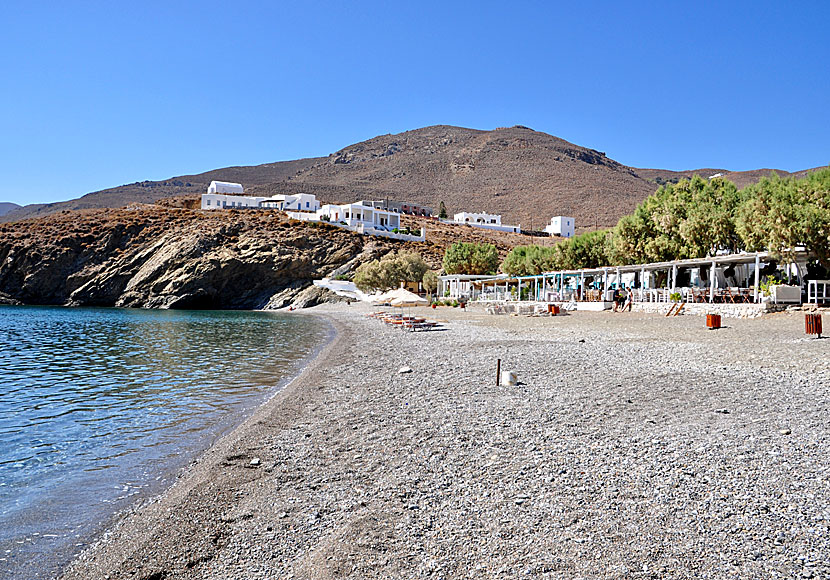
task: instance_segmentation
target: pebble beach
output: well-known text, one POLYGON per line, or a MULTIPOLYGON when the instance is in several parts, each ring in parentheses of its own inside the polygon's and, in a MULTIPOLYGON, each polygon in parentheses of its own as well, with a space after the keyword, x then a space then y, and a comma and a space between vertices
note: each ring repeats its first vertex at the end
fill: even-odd
POLYGON ((130 511, 63 573, 65 579, 437 578, 830 578, 830 340, 806 337, 803 314, 784 312, 750 320, 725 319, 725 328, 709 332, 702 317, 580 312, 555 317, 494 316, 455 308, 411 310, 442 324, 438 331, 406 332, 365 316, 368 306, 336 304, 312 308, 298 316, 321 316, 331 323, 337 335, 301 375, 189 467, 167 493, 130 511), (496 360, 518 376, 518 386, 496 386, 496 360))

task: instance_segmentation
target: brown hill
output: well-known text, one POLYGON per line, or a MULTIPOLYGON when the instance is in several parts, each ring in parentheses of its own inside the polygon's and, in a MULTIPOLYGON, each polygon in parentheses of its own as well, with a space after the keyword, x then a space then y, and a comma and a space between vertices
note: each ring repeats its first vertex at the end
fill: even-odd
POLYGON ((2 216, 21 207, 17 204, 10 202, 0 202, 0 216, 2 216))
POLYGON ((776 174, 780 177, 789 177, 802 178, 808 173, 818 168, 789 172, 778 169, 761 169, 745 171, 731 171, 723 169, 714 169, 710 168, 682 171, 639 168, 635 170, 639 175, 660 185, 671 182, 675 183, 682 179, 690 179, 695 175, 708 178, 719 174, 726 179, 733 182, 740 189, 758 182, 761 178, 776 174))
POLYGON ((388 197, 404 199, 437 207, 442 200, 451 214, 458 211, 487 211, 501 214, 505 223, 520 223, 526 229, 540 229, 554 215, 573 215, 580 226, 612 225, 655 189, 654 184, 638 176, 634 170, 608 158, 604 153, 578 146, 553 136, 520 126, 484 131, 448 126, 434 126, 394 135, 384 135, 347 147, 300 171, 289 183, 336 186, 385 193, 388 197))
POLYGON ((486 211, 502 214, 504 223, 520 223, 524 229, 541 229, 554 214, 575 216, 578 231, 613 225, 662 183, 698 174, 705 176, 722 173, 742 188, 772 170, 737 172, 715 169, 684 171, 631 168, 608 158, 604 153, 567 142, 562 139, 521 126, 487 131, 440 125, 392 135, 383 135, 347 147, 325 157, 219 169, 199 174, 176 177, 167 180, 139 182, 96 192, 65 202, 25 206, 0 217, 0 221, 12 221, 68 209, 119 207, 132 203, 152 203, 159 199, 203 193, 212 179, 239 182, 252 194, 307 192, 316 194, 323 201, 352 201, 363 198, 392 198, 425 204, 437 208, 442 200, 451 214, 458 211, 486 211))
POLYGON ((160 199, 184 195, 203 194, 212 180, 239 182, 252 186, 284 181, 307 165, 318 161, 318 159, 300 159, 253 166, 235 166, 214 170, 199 174, 178 176, 162 181, 149 181, 137 182, 86 194, 79 198, 66 201, 44 204, 30 204, 8 212, 0 221, 14 221, 27 218, 43 216, 65 210, 75 210, 99 208, 118 208, 133 203, 151 204, 160 199))

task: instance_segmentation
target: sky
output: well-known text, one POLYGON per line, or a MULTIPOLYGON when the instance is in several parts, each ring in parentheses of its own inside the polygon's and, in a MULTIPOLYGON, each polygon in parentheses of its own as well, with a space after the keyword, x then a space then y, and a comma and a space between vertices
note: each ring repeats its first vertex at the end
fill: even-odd
POLYGON ((521 124, 600 151, 626 165, 680 170, 709 167, 742 170, 770 167, 792 171, 830 163, 830 73, 829 2, 484 2, 178 2, 53 2, 5 0, 0 7, 0 169, 3 185, 0 200, 23 204, 59 201, 120 184, 197 173, 221 167, 327 155, 350 144, 379 135, 439 124, 485 129, 521 124))

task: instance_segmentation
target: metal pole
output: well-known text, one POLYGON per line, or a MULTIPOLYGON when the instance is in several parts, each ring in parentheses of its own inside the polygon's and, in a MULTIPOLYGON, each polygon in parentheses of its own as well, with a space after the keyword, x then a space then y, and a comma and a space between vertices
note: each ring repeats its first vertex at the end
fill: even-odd
POLYGON ((709 302, 712 303, 714 302, 714 298, 716 282, 715 274, 716 262, 712 261, 711 265, 710 274, 710 295, 709 302))
POLYGON ((759 302, 759 295, 760 273, 760 256, 756 252, 755 259, 755 264, 754 287, 754 299, 755 303, 759 302))

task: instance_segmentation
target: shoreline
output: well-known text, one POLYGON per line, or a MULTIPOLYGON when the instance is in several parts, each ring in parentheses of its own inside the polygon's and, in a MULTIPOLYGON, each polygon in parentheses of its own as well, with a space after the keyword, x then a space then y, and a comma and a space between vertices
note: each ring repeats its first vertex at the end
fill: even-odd
MULTIPOLYGON (((145 525, 148 520, 156 520, 161 517, 164 511, 177 504, 195 488, 204 484, 203 478, 208 476, 205 465, 249 434, 262 420, 260 416, 269 412, 271 405, 280 405, 275 400, 281 397, 289 397, 288 393, 301 378, 316 367, 327 352, 335 347, 340 337, 333 319, 310 312, 301 314, 318 318, 327 327, 326 336, 304 359, 291 376, 287 377, 274 387, 272 394, 262 399, 255 407, 252 413, 239 424, 231 428, 217 438, 191 461, 179 469, 172 485, 158 494, 147 497, 128 509, 117 513, 104 525, 101 533, 59 573, 58 578, 88 577, 93 578, 112 577, 113 572, 105 571, 111 567, 113 561, 118 561, 124 549, 138 549, 143 540, 151 540, 140 536, 148 529, 145 525), (81 566, 85 568, 83 572, 75 570, 81 566), (100 564, 100 558, 106 560, 106 564, 100 564), (92 569, 85 569, 90 564, 92 569)), ((224 454, 243 467, 253 467, 231 454, 224 454)), ((191 568, 193 563, 207 556, 202 555, 194 560, 186 557, 185 568, 191 568)), ((132 578, 137 572, 131 565, 127 565, 127 575, 132 578)), ((261 311, 285 315, 293 315, 299 312, 285 312, 261 311)), ((132 559, 127 555, 125 562, 132 559)), ((154 577, 151 572, 146 578, 154 577)))
POLYGON ((248 420, 203 453, 166 493, 128 515, 68 567, 63 578, 299 578, 529 575, 683 577, 823 573, 830 537, 809 531, 824 526, 820 506, 830 504, 826 470, 830 453, 824 407, 829 385, 828 341, 805 340, 799 318, 785 314, 749 321, 729 321, 725 330, 709 333, 695 316, 682 321, 635 314, 582 313, 556 318, 497 317, 444 309, 419 311, 427 317, 445 320, 445 332, 405 333, 362 316, 364 307, 332 305, 297 313, 327 318, 337 334, 293 381, 258 408, 248 420), (494 387, 494 358, 519 372, 520 385, 512 389, 494 387), (401 366, 412 366, 414 373, 398 375, 401 366))

